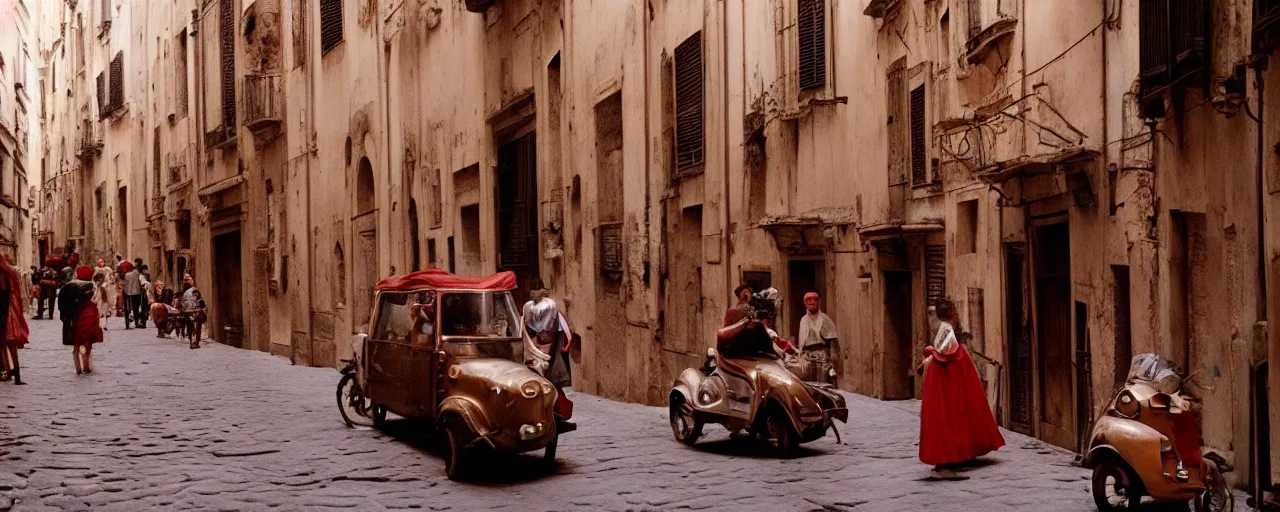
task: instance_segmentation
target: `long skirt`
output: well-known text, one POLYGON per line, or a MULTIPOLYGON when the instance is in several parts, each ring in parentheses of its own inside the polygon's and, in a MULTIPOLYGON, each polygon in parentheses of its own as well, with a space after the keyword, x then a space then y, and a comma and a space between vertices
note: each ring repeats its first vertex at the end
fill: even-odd
POLYGON ((964 346, 960 345, 947 364, 932 361, 926 369, 923 386, 919 456, 922 462, 932 465, 966 462, 1000 448, 1005 442, 996 425, 972 359, 964 346))

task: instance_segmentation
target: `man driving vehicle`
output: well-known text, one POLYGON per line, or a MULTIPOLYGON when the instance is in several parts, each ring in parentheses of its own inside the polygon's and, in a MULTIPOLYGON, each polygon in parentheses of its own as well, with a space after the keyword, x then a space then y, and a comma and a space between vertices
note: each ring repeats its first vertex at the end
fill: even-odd
POLYGON ((750 303, 752 295, 750 286, 744 285, 738 287, 735 291, 739 298, 739 303, 726 312, 724 326, 717 331, 717 351, 720 356, 721 369, 745 378, 754 360, 765 359, 776 359, 777 355, 774 349, 774 344, 765 324, 771 311, 753 307, 750 303))

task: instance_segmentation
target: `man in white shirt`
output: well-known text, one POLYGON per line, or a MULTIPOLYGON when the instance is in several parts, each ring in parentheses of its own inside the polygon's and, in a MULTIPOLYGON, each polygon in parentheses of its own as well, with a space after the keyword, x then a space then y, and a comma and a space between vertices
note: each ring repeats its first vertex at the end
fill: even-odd
POLYGON ((836 376, 832 363, 832 358, 838 334, 833 321, 824 313, 819 310, 820 296, 815 292, 807 292, 803 300, 807 313, 800 319, 797 343, 799 349, 809 364, 809 370, 804 377, 817 381, 833 383, 836 376))

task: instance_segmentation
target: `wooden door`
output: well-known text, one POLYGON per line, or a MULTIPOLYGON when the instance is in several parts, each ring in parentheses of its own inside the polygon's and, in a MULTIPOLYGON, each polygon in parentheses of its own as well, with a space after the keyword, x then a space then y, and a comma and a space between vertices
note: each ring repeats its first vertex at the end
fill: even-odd
POLYGON ((536 134, 529 133, 499 148, 498 153, 498 190, 497 213, 499 244, 499 270, 509 270, 516 273, 519 288, 512 293, 518 304, 523 304, 527 300, 530 280, 540 276, 538 231, 536 165, 536 134))
POLYGON ((1040 437, 1053 444, 1070 449, 1076 449, 1075 403, 1072 335, 1069 245, 1068 224, 1060 223, 1036 227, 1034 241, 1036 316, 1036 345, 1039 363, 1039 407, 1040 437))
POLYGON ((1020 243, 1006 244, 1005 266, 1006 278, 1006 340, 1009 356, 1009 428, 1025 435, 1033 435, 1033 360, 1026 311, 1025 246, 1020 243))

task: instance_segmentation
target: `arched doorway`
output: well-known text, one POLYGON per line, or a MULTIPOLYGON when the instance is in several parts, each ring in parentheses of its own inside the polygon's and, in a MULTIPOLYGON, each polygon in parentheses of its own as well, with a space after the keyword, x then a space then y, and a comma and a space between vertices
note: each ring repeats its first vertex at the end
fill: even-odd
POLYGON ((355 214, 352 219, 354 249, 353 254, 353 285, 354 293, 352 294, 353 326, 357 332, 368 332, 371 311, 373 287, 378 280, 376 193, 371 162, 367 157, 362 157, 358 165, 356 179, 355 214))

